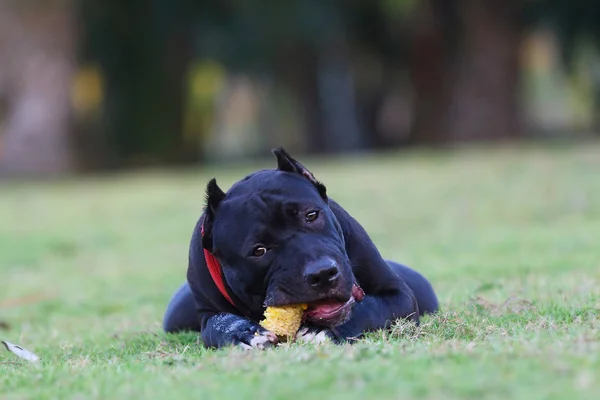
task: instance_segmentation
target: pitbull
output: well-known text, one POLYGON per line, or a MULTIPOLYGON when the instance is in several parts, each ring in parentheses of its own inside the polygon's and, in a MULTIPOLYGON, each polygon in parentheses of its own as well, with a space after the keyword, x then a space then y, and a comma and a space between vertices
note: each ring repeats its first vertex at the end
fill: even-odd
POLYGON ((272 149, 277 161, 277 169, 256 171, 237 182, 226 193, 221 190, 214 178, 207 183, 204 210, 195 226, 190 243, 187 282, 178 289, 171 299, 163 319, 163 329, 168 333, 187 331, 199 332, 204 346, 214 348, 237 346, 262 349, 277 344, 279 338, 259 325, 266 307, 307 303, 301 328, 296 336, 297 340, 340 343, 356 340, 368 332, 389 328, 396 320, 405 319, 418 323, 421 316, 438 311, 438 299, 429 281, 413 269, 383 258, 365 230, 353 217, 328 195, 324 184, 282 148, 272 149))

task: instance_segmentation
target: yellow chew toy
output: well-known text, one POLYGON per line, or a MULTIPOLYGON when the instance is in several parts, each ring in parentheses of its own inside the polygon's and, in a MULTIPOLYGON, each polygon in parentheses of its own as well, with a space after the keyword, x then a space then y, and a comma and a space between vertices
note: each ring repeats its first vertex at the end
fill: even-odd
POLYGON ((268 307, 264 313, 265 319, 260 322, 261 326, 270 331, 281 338, 287 339, 290 337, 294 337, 300 327, 303 314, 307 308, 307 304, 299 304, 297 305, 288 305, 280 307, 268 307))

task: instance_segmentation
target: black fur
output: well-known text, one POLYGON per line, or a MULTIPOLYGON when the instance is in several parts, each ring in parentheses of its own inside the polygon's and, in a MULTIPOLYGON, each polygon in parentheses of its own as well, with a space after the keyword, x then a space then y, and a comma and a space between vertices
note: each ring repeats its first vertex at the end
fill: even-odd
POLYGON ((225 194, 213 179, 208 183, 206 191, 206 208, 195 227, 190 246, 187 282, 173 297, 163 320, 165 332, 174 332, 187 330, 200 331, 205 346, 219 347, 249 343, 250 335, 267 335, 258 323, 263 317, 265 307, 296 303, 317 304, 322 301, 346 304, 335 316, 322 318, 309 317, 305 326, 327 331, 327 335, 339 342, 358 338, 366 332, 388 328, 395 320, 403 318, 418 322, 421 315, 438 311, 437 296, 427 279, 410 268, 384 259, 362 226, 336 202, 327 196, 326 187, 282 148, 272 150, 277 159, 278 169, 257 171, 236 183, 225 194), (220 262, 227 292, 234 302, 233 307, 218 290, 209 274, 203 249, 210 251, 220 262), (364 291, 364 298, 356 298, 353 288, 357 283, 364 291))

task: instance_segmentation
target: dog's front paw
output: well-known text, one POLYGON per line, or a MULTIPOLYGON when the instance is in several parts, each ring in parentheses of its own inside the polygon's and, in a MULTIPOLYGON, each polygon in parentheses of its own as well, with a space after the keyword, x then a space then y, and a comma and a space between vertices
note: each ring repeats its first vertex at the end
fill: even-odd
POLYGON ((296 341, 300 342, 317 344, 332 343, 336 343, 336 338, 330 329, 321 327, 307 326, 302 326, 298 331, 296 335, 296 341))
POLYGON ((257 324, 248 321, 246 328, 235 333, 234 343, 246 350, 258 349, 262 350, 275 345, 278 343, 278 339, 276 335, 257 324))
POLYGON ((239 346, 247 350, 258 349, 263 350, 267 348, 275 345, 278 343, 278 339, 276 335, 269 331, 262 329, 263 331, 257 330, 253 333, 251 338, 246 338, 246 340, 242 340, 239 342, 239 346))
POLYGON ((230 314, 219 314, 214 316, 210 319, 206 329, 203 333, 203 340, 208 346, 213 347, 238 346, 247 350, 258 349, 262 350, 277 344, 278 340, 277 336, 251 320, 230 314))

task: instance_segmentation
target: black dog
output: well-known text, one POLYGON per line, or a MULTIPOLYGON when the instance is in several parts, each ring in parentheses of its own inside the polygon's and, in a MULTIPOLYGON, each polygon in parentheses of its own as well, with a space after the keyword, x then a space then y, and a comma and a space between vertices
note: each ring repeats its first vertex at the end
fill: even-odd
POLYGON ((246 177, 232 186, 225 194, 213 178, 207 185, 205 210, 196 225, 190 245, 187 281, 172 298, 164 318, 165 332, 200 331, 204 346, 215 347, 238 345, 247 348, 262 348, 277 342, 277 337, 259 325, 266 307, 302 303, 310 305, 304 315, 303 326, 296 338, 300 340, 317 340, 328 338, 337 343, 360 337, 366 332, 388 328, 396 319, 405 318, 418 322, 421 315, 438 311, 438 299, 428 280, 412 269, 384 259, 361 225, 326 194, 326 188, 301 164, 280 148, 273 150, 279 167, 275 170, 261 170, 246 177))

